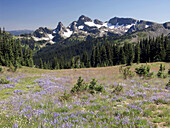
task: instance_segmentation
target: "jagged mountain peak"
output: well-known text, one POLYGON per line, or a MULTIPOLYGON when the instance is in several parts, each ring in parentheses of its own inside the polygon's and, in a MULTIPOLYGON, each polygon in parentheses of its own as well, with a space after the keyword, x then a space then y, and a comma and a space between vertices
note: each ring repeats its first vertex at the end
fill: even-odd
POLYGON ((167 29, 170 29, 170 22, 167 22, 162 25, 167 29))
POLYGON ((77 21, 73 21, 69 26, 68 28, 72 31, 77 32, 78 30, 77 26, 75 25, 77 25, 77 21))
POLYGON ((123 18, 115 17, 109 20, 110 25, 111 24, 114 25, 118 24, 119 25, 126 25, 135 24, 138 20, 131 18, 123 18))
POLYGON ((46 27, 40 27, 35 31, 40 32, 52 34, 52 30, 46 27))
POLYGON ((33 35, 34 36, 40 38, 44 37, 48 34, 52 34, 54 32, 52 30, 46 27, 40 27, 32 33, 33 35))
POLYGON ((95 19, 94 22, 96 24, 103 25, 103 22, 97 19, 95 19))
POLYGON ((90 18, 83 15, 81 15, 78 20, 77 22, 78 26, 83 25, 84 25, 85 22, 92 22, 92 20, 90 18))
POLYGON ((66 27, 61 23, 63 22, 59 22, 56 29, 54 30, 57 32, 61 31, 66 32, 67 32, 66 27))
POLYGON ((34 32, 33 35, 34 36, 36 40, 47 40, 47 37, 49 40, 47 41, 52 41, 57 42, 61 41, 67 38, 72 37, 87 39, 87 37, 96 38, 96 37, 111 36, 119 36, 129 33, 140 31, 148 31, 157 32, 157 34, 159 29, 163 34, 168 34, 170 30, 170 22, 168 22, 164 24, 159 24, 154 22, 142 20, 138 20, 133 18, 123 18, 115 17, 110 19, 109 21, 103 22, 97 19, 95 19, 93 20, 88 17, 84 15, 81 15, 78 19, 77 21, 73 21, 69 26, 65 27, 62 22, 59 22, 56 28, 52 30, 49 29, 45 27, 46 28, 41 27, 34 32))

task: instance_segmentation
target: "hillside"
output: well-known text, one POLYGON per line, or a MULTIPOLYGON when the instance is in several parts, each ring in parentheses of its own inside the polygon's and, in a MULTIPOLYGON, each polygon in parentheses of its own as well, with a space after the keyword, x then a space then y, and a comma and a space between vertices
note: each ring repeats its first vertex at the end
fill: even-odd
MULTIPOLYGON (((14 73, 8 72, 6 67, 3 67, 4 73, 0 73, 1 77, 9 81, 9 84, 0 84, 0 110, 1 114, 0 119, 0 127, 51 127, 55 126, 60 127, 111 127, 158 127, 167 128, 170 126, 169 117, 169 90, 165 89, 165 86, 169 78, 161 79, 163 78, 157 78, 156 73, 158 72, 160 64, 165 65, 165 74, 170 67, 170 63, 148 63, 151 67, 151 71, 154 72, 154 78, 147 78, 145 79, 141 77, 135 76, 125 80, 119 72, 120 66, 116 66, 99 68, 70 69, 58 70, 48 70, 25 67, 20 68, 14 73), (75 94, 70 93, 71 90, 80 76, 84 79, 85 82, 90 84, 90 82, 94 77, 98 82, 98 83, 103 85, 105 92, 95 93, 89 93, 88 91, 80 92, 75 94), (119 90, 118 87, 124 88, 119 90), (120 91, 115 92, 115 89, 120 91)), ((130 68, 133 71, 142 64, 137 65, 135 64, 130 68)))
POLYGON ((41 58, 44 63, 45 66, 48 62, 48 65, 51 65, 51 69, 56 68, 71 68, 76 66, 74 65, 78 65, 78 67, 84 67, 82 66, 89 67, 91 66, 94 67, 109 66, 121 64, 128 64, 128 65, 133 62, 153 62, 162 61, 169 62, 170 54, 169 50, 170 44, 170 39, 168 39, 168 36, 161 35, 161 36, 154 38, 149 37, 149 38, 142 36, 143 35, 138 32, 136 32, 132 34, 134 35, 126 35, 119 37, 112 37, 112 36, 88 40, 87 41, 83 41, 67 39, 60 43, 57 43, 53 45, 40 49, 34 56, 34 61, 37 66, 41 65, 40 64, 40 60, 41 58), (135 33, 136 35, 140 35, 140 39, 139 41, 135 43, 131 43, 130 40, 134 39, 135 33), (82 59, 84 55, 85 59, 82 59), (131 61, 130 63, 128 62, 131 61))
POLYGON ((59 22, 56 28, 50 29, 46 27, 40 27, 36 30, 30 34, 21 34, 22 39, 23 38, 29 38, 35 40, 33 41, 41 42, 41 47, 45 47, 47 45, 58 43, 63 41, 67 39, 71 39, 84 40, 88 40, 94 38, 111 36, 114 37, 120 37, 124 35, 131 35, 131 33, 133 38, 132 38, 131 42, 136 42, 143 37, 156 37, 162 35, 160 34, 168 35, 170 32, 169 22, 167 22, 163 24, 155 23, 154 21, 150 21, 140 20, 132 18, 127 18, 115 17, 105 21, 105 22, 95 19, 94 20, 84 15, 82 15, 78 18, 79 19, 72 22, 67 26, 64 26, 62 22, 59 22), (136 34, 132 34, 136 32, 140 32, 136 34))

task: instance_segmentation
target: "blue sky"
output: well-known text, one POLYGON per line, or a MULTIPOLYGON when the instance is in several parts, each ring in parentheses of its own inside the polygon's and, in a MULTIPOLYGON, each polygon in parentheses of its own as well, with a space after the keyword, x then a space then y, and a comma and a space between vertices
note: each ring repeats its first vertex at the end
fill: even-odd
POLYGON ((8 30, 16 30, 25 29, 34 30, 41 26, 44 27, 55 28, 60 20, 66 27, 73 21, 77 20, 81 14, 88 16, 92 19, 98 19, 104 21, 106 21, 116 16, 119 17, 129 17, 138 19, 143 20, 149 20, 161 23, 165 22, 170 21, 170 0, 0 0, 0 27, 4 27, 8 30))

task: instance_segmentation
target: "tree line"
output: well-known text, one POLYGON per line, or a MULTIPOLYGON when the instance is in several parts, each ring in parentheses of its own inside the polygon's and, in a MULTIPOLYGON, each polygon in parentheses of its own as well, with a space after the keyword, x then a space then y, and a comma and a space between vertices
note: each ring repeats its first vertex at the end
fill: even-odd
POLYGON ((0 65, 5 66, 13 66, 17 68, 18 67, 23 66, 27 66, 32 67, 34 65, 33 61, 32 50, 28 47, 22 47, 20 40, 14 39, 14 37, 10 35, 10 34, 6 32, 4 28, 3 29, 2 31, 0 27, 0 65))
POLYGON ((124 45, 113 44, 107 41, 108 40, 104 40, 101 42, 97 42, 95 46, 93 46, 91 52, 84 50, 82 55, 78 55, 71 57, 73 58, 69 61, 64 61, 64 57, 62 55, 60 59, 58 59, 56 55, 51 61, 47 61, 47 62, 40 59, 40 64, 36 66, 40 68, 51 69, 55 69, 72 68, 101 67, 117 65, 122 64, 131 65, 132 63, 136 63, 157 62, 162 61, 166 62, 170 62, 170 41, 167 36, 162 35, 156 38, 148 38, 141 40, 137 43, 136 44, 132 43, 124 43, 124 45))

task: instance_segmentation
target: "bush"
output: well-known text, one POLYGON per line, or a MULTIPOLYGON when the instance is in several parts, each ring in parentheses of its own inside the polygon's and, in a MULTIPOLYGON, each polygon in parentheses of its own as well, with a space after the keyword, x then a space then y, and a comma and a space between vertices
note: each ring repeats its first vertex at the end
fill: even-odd
POLYGON ((135 75, 130 69, 130 67, 127 67, 123 69, 122 65, 119 70, 119 72, 123 74, 124 79, 127 79, 129 77, 133 77, 135 75))
POLYGON ((66 91, 65 89, 63 96, 60 96, 59 99, 61 101, 66 101, 71 99, 71 94, 66 92, 66 91))
POLYGON ((166 78, 168 76, 164 73, 165 69, 165 65, 164 67, 161 63, 160 65, 160 68, 157 74, 158 77, 161 78, 166 78))
POLYGON ((96 79, 92 79, 91 83, 90 81, 89 89, 94 90, 97 83, 97 80, 96 79))
POLYGON ((88 83, 87 85, 81 77, 79 77, 79 80, 78 78, 77 82, 71 90, 71 93, 75 93, 82 92, 88 89, 88 83))
POLYGON ((100 85, 98 84, 96 79, 92 79, 91 83, 90 81, 89 89, 91 94, 98 92, 104 92, 105 90, 103 85, 100 85))
POLYGON ((142 65, 139 67, 138 67, 135 69, 137 74, 140 76, 149 77, 153 77, 154 73, 152 71, 150 74, 150 66, 146 66, 142 65))
POLYGON ((86 91, 92 94, 99 92, 104 92, 105 90, 103 85, 100 85, 98 84, 96 79, 92 79, 92 82, 91 80, 90 84, 84 82, 84 81, 80 76, 78 80, 77 81, 77 82, 71 90, 71 93, 75 93, 82 92, 86 91))
POLYGON ((168 69, 168 75, 170 75, 170 69, 168 69))
POLYGON ((148 73, 147 77, 153 78, 154 76, 154 72, 150 72, 152 73, 148 73))
POLYGON ((164 67, 161 63, 160 66, 159 72, 160 71, 162 72, 165 71, 165 65, 164 67))
POLYGON ((6 71, 14 72, 18 69, 17 68, 13 66, 13 65, 10 61, 10 66, 8 70, 6 71))
POLYGON ((112 92, 116 94, 120 94, 121 91, 123 91, 123 86, 118 84, 114 89, 112 92))
POLYGON ((165 74, 163 73, 165 72, 159 71, 158 70, 157 76, 160 78, 167 78, 167 75, 165 74))
POLYGON ((95 91, 100 92, 105 92, 104 87, 103 85, 96 85, 95 90, 95 91))
POLYGON ((9 84, 11 82, 5 79, 0 79, 0 84, 9 84))

